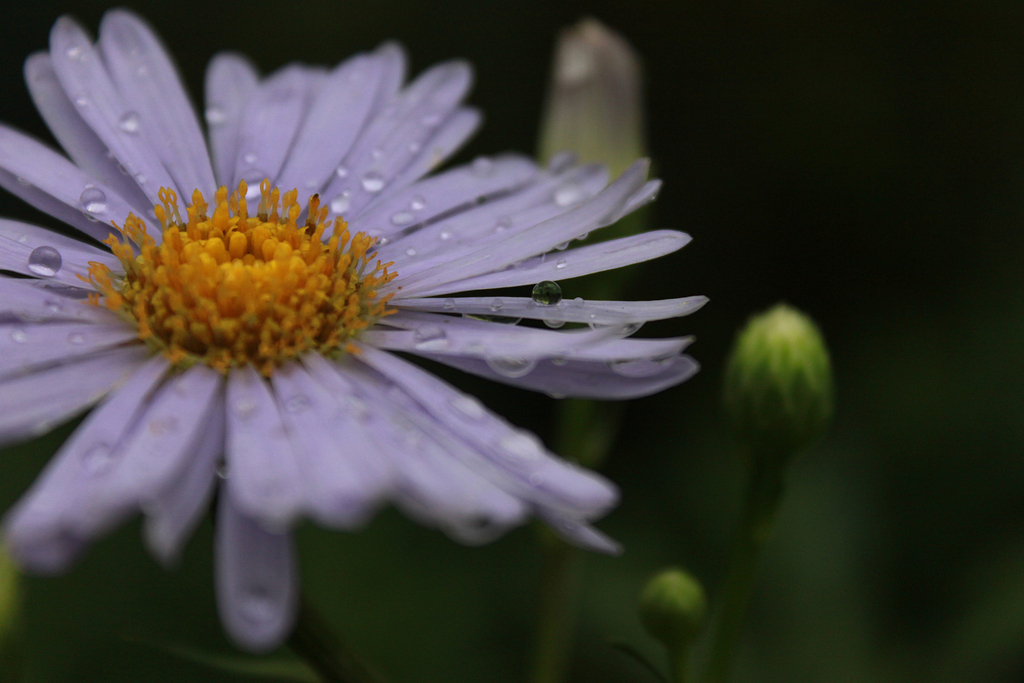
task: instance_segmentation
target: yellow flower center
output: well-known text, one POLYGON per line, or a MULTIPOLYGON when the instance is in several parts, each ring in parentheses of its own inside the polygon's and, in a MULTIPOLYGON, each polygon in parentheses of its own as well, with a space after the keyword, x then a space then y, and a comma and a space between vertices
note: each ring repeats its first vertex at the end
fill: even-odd
POLYGON ((398 275, 388 270, 392 263, 369 266, 377 254, 368 252, 376 241, 362 232, 350 237, 345 221, 337 217, 328 240, 323 241, 327 208, 321 208, 318 195, 310 196, 305 223, 298 224, 301 209, 295 189, 282 195, 265 180, 260 186, 261 198, 255 217, 248 214, 245 181, 229 198, 226 186, 216 192, 216 207, 209 217, 203 196, 197 189, 183 219, 174 192, 163 187, 155 212, 163 227, 163 243, 157 245, 141 220, 131 213, 120 230, 123 240, 111 235, 107 242, 125 269, 122 277, 102 264, 91 262, 88 279, 99 291, 90 298, 93 304, 106 306, 137 327, 140 339, 180 368, 201 362, 220 371, 251 364, 267 377, 278 366, 312 349, 330 357, 357 350, 350 340, 393 310, 385 307, 391 295, 378 298, 376 289, 398 275))

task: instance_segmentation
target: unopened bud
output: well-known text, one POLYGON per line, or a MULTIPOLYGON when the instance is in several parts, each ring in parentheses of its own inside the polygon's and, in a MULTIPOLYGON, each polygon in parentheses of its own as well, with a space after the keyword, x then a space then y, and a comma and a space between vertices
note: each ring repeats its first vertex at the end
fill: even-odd
POLYGON ((643 124, 641 70, 639 58, 626 40, 593 18, 586 18, 573 27, 563 30, 557 43, 545 114, 542 123, 539 154, 542 161, 548 161, 558 152, 571 151, 584 163, 595 162, 605 164, 614 178, 636 159, 645 155, 643 124))
POLYGON ((640 596, 639 611, 642 624, 649 635, 663 643, 671 653, 680 652, 697 638, 705 622, 707 611, 707 602, 704 590, 699 581, 682 569, 668 569, 659 573, 648 582, 640 596))
POLYGON ((724 392, 725 407, 740 436, 757 451, 770 451, 786 456, 807 446, 823 434, 831 418, 833 407, 833 389, 829 353, 817 326, 804 314, 784 304, 779 304, 763 314, 752 317, 737 338, 726 368, 724 392))

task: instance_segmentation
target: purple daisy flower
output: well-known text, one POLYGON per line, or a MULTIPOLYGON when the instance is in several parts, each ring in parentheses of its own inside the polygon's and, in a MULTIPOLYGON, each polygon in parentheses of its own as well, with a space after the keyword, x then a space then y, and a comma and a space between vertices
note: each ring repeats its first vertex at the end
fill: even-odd
POLYGON ((25 569, 43 574, 65 571, 89 542, 138 512, 145 516, 145 542, 159 561, 172 563, 217 490, 215 557, 218 607, 227 632, 241 647, 260 652, 285 639, 295 621, 298 577, 289 529, 301 515, 336 529, 357 529, 386 502, 466 543, 484 543, 536 515, 572 544, 613 553, 617 544, 589 525, 616 504, 617 490, 602 477, 552 456, 534 436, 507 423, 473 399, 393 352, 417 355, 508 384, 560 396, 623 399, 651 394, 690 378, 698 365, 682 352, 691 339, 629 339, 644 321, 682 316, 702 306, 704 297, 644 302, 561 300, 557 281, 635 263, 676 251, 690 240, 684 233, 663 230, 569 249, 567 245, 653 199, 660 182, 646 180, 647 161, 637 161, 609 185, 604 168, 577 164, 566 154, 544 169, 520 155, 489 157, 424 178, 472 135, 481 117, 462 103, 473 77, 465 62, 440 63, 405 85, 405 56, 391 42, 330 69, 291 65, 263 78, 243 56, 218 54, 207 69, 205 137, 170 57, 152 30, 133 13, 107 12, 95 42, 69 17, 56 21, 48 50, 28 57, 24 71, 32 98, 67 157, 6 126, 0 126, 0 186, 94 239, 82 242, 18 221, 0 220, 0 268, 28 277, 0 277, 0 441, 7 443, 37 435, 99 403, 6 517, 3 533, 11 554, 25 569), (457 293, 536 284, 534 297, 451 297, 457 293), (552 328, 496 322, 494 316, 544 322, 552 328))

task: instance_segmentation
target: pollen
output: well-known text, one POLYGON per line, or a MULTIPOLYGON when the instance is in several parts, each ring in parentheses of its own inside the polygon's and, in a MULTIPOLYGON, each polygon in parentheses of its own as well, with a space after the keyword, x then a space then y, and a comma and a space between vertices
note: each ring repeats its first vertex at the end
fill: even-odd
POLYGON ((325 240, 327 208, 320 206, 318 194, 309 198, 303 223, 297 189, 282 194, 265 180, 260 184, 261 197, 255 216, 249 216, 244 180, 229 197, 226 186, 217 191, 212 212, 198 189, 182 216, 175 192, 163 187, 155 213, 162 227, 162 242, 158 245, 141 219, 131 213, 107 242, 123 266, 123 275, 92 261, 87 278, 97 289, 90 302, 112 310, 138 329, 138 338, 182 369, 201 362, 225 374, 232 367, 251 365, 267 377, 280 365, 312 350, 333 357, 358 351, 352 342, 367 328, 394 311, 386 306, 391 295, 378 296, 378 288, 397 276, 371 252, 376 240, 361 232, 351 236, 343 219, 336 218, 325 240))

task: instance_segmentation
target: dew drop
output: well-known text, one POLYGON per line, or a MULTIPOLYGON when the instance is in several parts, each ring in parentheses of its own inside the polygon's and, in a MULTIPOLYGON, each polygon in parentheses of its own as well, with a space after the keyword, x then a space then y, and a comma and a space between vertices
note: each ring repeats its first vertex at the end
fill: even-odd
POLYGON ((243 161, 247 164, 254 164, 257 160, 257 155, 253 152, 247 152, 243 157, 243 161))
POLYGON ((140 128, 141 122, 139 114, 134 111, 127 111, 119 118, 118 126, 121 131, 133 135, 138 134, 140 128))
POLYGON ((88 473, 95 474, 105 471, 114 463, 113 450, 108 444, 101 442, 93 445, 84 452, 82 456, 82 465, 88 473))
POLYGON ((415 218, 413 214, 407 211, 401 211, 391 215, 391 223, 397 226, 407 225, 413 222, 415 218))
POLYGON ((418 194, 411 199, 410 204, 410 208, 414 211, 419 211, 425 208, 426 204, 426 199, 418 194))
POLYGON ((558 283, 551 281, 543 281, 536 284, 532 290, 532 299, 535 303, 546 306, 558 305, 562 298, 562 290, 558 283))
POLYGON ((333 213, 338 214, 343 214, 349 209, 351 192, 346 190, 334 198, 330 203, 330 208, 333 213))
POLYGON ((579 186, 572 184, 567 184, 557 189, 554 194, 554 200, 557 205, 561 207, 566 207, 578 202, 582 199, 583 193, 579 186))
POLYGON ((409 247, 405 252, 405 254, 409 257, 415 257, 418 253, 415 248, 409 247))
POLYGON ((502 216, 497 220, 493 229, 493 233, 500 233, 506 230, 511 227, 512 221, 510 217, 506 216, 502 216))
POLYGON ((476 158, 472 163, 471 168, 473 175, 480 177, 485 177, 489 175, 493 172, 493 163, 490 159, 481 156, 476 158))
POLYGON ((298 414, 308 409, 311 405, 311 400, 308 396, 300 394, 292 397, 286 402, 285 407, 286 411, 293 414, 298 414))
POLYGON ((237 417, 241 420, 247 420, 252 416, 256 409, 256 405, 255 402, 249 399, 240 399, 235 406, 235 412, 237 417))
POLYGON ((68 342, 73 345, 79 345, 83 344, 85 340, 84 336, 80 333, 70 333, 67 338, 68 342))
POLYGON ((564 366, 569 361, 563 357, 552 357, 550 360, 553 365, 560 366, 564 366))
POLYGON ((246 182, 247 186, 245 197, 248 203, 260 198, 262 194, 260 187, 261 182, 270 175, 259 169, 254 169, 244 174, 243 178, 246 182))
POLYGON ((439 233, 439 237, 442 241, 446 241, 452 238, 452 234, 449 230, 444 230, 439 233))
POLYGON ((73 60, 77 60, 81 58, 84 53, 83 49, 79 46, 73 46, 68 48, 66 53, 69 59, 73 60))
POLYGON ((34 249, 30 254, 28 260, 28 268, 30 272, 41 277, 52 277, 61 269, 62 263, 62 258, 60 253, 54 248, 50 246, 41 246, 34 249))
POLYGON ((382 159, 385 155, 385 153, 382 149, 378 148, 374 148, 371 152, 372 159, 378 160, 382 159))
POLYGON ((467 417, 474 419, 479 419, 484 416, 485 412, 480 402, 476 399, 467 395, 459 395, 450 399, 450 403, 453 408, 467 417))
POLYGON ((589 238, 590 234, 589 232, 585 232, 575 238, 576 240, 580 241, 584 241, 589 238))
POLYGON ((575 297, 572 302, 572 305, 576 308, 582 308, 585 304, 585 300, 581 297, 575 297))
POLYGON ((503 307, 503 302, 501 298, 496 298, 491 301, 490 307, 491 311, 495 312, 500 311, 503 307))
POLYGON ((312 179, 305 182, 305 188, 310 191, 315 191, 319 188, 320 184, 319 180, 312 179))
POLYGON ((147 179, 145 175, 141 173, 136 173, 133 177, 137 184, 141 185, 145 185, 147 183, 147 179))
POLYGON ((45 308, 52 313, 61 313, 64 309, 63 305, 58 301, 54 300, 46 300, 44 303, 45 308))
POLYGON ((88 98, 84 95, 80 95, 75 98, 75 102, 79 107, 83 107, 88 106, 90 102, 88 98))
POLYGON ((10 338, 16 343, 24 343, 27 341, 27 337, 26 333, 22 330, 16 328, 11 330, 10 334, 10 338))
POLYGON ((456 306, 454 299, 450 298, 444 299, 443 306, 444 310, 454 310, 456 306))
POLYGON ((438 325, 427 325, 416 330, 414 337, 415 348, 422 351, 440 350, 447 348, 448 342, 445 332, 438 325))
POLYGON ((361 179, 361 185, 366 192, 373 193, 379 192, 383 189, 385 184, 384 180, 380 174, 375 172, 369 172, 361 179))
POLYGON ((661 364, 655 361, 644 359, 634 359, 630 360, 610 361, 608 365, 612 372, 621 376, 633 378, 639 378, 650 377, 658 374, 662 369, 661 364))
POLYGON ((567 263, 565 259, 558 259, 555 264, 556 269, 562 269, 566 267, 567 263))
POLYGON ((505 377, 512 378, 517 378, 522 377, 530 373, 536 365, 536 359, 526 359, 510 357, 498 357, 496 358, 486 358, 486 364, 495 372, 505 377))
POLYGON ((569 242, 564 242, 557 245, 556 245, 555 249, 559 251, 562 251, 569 247, 569 242))
POLYGON ((544 324, 548 327, 552 329, 559 329, 565 325, 565 321, 560 320, 544 319, 544 324))
POLYGON ((16 179, 19 184, 25 187, 31 187, 32 183, 28 180, 20 176, 17 176, 16 179))
POLYGON ((335 174, 339 179, 343 179, 347 177, 349 173, 347 167, 343 165, 339 165, 335 170, 335 174))
POLYGON ((633 335, 643 327, 643 321, 637 321, 625 325, 622 329, 622 334, 627 337, 633 335))
POLYGON ((541 455, 541 447, 536 437, 531 434, 519 431, 507 434, 501 437, 499 441, 499 446, 508 454, 520 459, 531 460, 535 460, 541 455))
POLYGON ((79 198, 80 204, 88 213, 101 214, 107 210, 105 193, 101 189, 91 186, 84 189, 79 198))
POLYGON ((419 152, 422 146, 419 142, 413 142, 409 143, 408 147, 409 153, 415 154, 419 152))
POLYGON ((208 125, 213 126, 220 126, 227 122, 227 115, 223 110, 217 107, 208 107, 204 113, 205 119, 208 125))
POLYGON ((222 462, 218 465, 216 469, 216 476, 222 480, 227 480, 229 475, 228 470, 227 464, 222 462))

